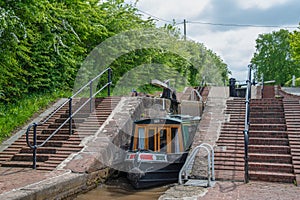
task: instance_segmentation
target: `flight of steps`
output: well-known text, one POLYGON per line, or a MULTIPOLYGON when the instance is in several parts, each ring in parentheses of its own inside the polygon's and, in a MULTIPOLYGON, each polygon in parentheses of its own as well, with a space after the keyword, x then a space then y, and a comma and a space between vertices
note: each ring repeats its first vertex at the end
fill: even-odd
MULTIPOLYGON (((73 134, 70 136, 68 128, 69 124, 64 125, 62 129, 49 140, 44 146, 37 149, 37 169, 44 170, 53 170, 71 154, 79 151, 83 148, 80 144, 83 138, 95 134, 96 132, 109 115, 120 100, 120 97, 109 97, 107 98, 99 98, 95 99, 95 109, 91 114, 89 111, 89 106, 84 107, 78 114, 76 114, 73 120, 73 134)), ((6 149, 0 153, 0 163, 1 167, 32 167, 32 149, 29 148, 26 143, 26 136, 25 134, 17 140, 6 149)), ((59 111, 46 123, 42 126, 39 126, 37 130, 37 140, 38 144, 42 143, 51 134, 68 118, 68 106, 66 105, 59 111)), ((83 99, 74 102, 73 112, 82 104, 83 99)), ((33 135, 31 131, 29 139, 32 144, 33 135)))
POLYGON ((215 163, 216 179, 221 180, 233 180, 244 181, 244 139, 243 132, 244 128, 245 110, 245 99, 240 98, 228 99, 226 103, 227 106, 224 112, 229 117, 228 121, 223 123, 221 128, 221 132, 218 140, 216 143, 217 147, 215 149, 215 163))
POLYGON ((297 183, 299 186, 300 180, 300 97, 296 98, 291 97, 289 98, 284 98, 283 101, 284 106, 285 114, 287 129, 288 136, 291 150, 292 157, 292 161, 294 168, 294 172, 296 176, 297 183))
POLYGON ((287 132, 282 99, 270 98, 266 98, 262 99, 255 99, 251 100, 250 113, 250 122, 249 145, 249 172, 251 180, 255 180, 277 182, 282 182, 293 183, 295 177, 292 163, 292 159, 287 132))
MULTIPOLYGON (((286 182, 292 183, 295 178, 293 171, 292 159, 285 122, 282 100, 273 98, 271 99, 252 99, 250 106, 250 120, 249 143, 249 174, 251 180, 286 182)), ((216 178, 220 180, 229 180, 244 181, 244 134, 243 136, 245 113, 245 99, 239 98, 227 100, 227 107, 225 111, 225 114, 229 115, 229 121, 223 123, 218 141, 216 143, 217 147, 215 149, 215 162, 216 178)))

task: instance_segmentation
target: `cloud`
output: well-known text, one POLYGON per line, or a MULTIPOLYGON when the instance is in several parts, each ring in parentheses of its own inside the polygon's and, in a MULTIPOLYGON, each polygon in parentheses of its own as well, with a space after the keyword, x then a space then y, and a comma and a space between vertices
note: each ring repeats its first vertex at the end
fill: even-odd
MULTIPOLYGON (((209 5, 210 1, 211 0, 184 0, 186 1, 178 0, 142 0, 138 1, 137 7, 143 11, 149 12, 150 13, 155 16, 165 19, 169 21, 172 21, 173 19, 182 20, 186 18, 192 18, 196 16, 204 10, 209 5)), ((133 2, 129 0, 128 0, 125 2, 133 2)))
POLYGON ((264 1, 251 1, 229 0, 221 0, 223 1, 215 0, 211 0, 210 9, 206 9, 196 17, 199 19, 205 20, 216 23, 246 24, 261 25, 275 25, 298 24, 300 19, 299 11, 300 7, 298 0, 280 0, 270 1, 271 0, 264 1), (263 5, 265 9, 260 9, 254 6, 255 5, 259 6, 259 2, 263 5), (273 2, 272 6, 267 7, 267 5, 272 4, 269 2, 273 2), (277 1, 282 1, 280 5, 277 1), (249 8, 244 7, 249 4, 249 8), (282 2, 286 1, 286 3, 282 2))
POLYGON ((252 8, 265 10, 275 6, 282 5, 290 1, 291 0, 255 0, 247 1, 235 0, 236 3, 243 9, 250 9, 252 8))
POLYGON ((229 68, 232 72, 232 76, 238 80, 246 80, 247 76, 247 67, 251 60, 255 51, 255 41, 259 34, 271 32, 274 29, 266 28, 251 28, 251 27, 232 30, 213 31, 208 27, 204 28, 203 26, 199 27, 194 28, 192 32, 190 31, 191 39, 198 41, 203 42, 207 48, 211 49, 219 55, 221 56, 225 63, 227 63, 229 68))
MULTIPOLYGON (((249 24, 261 26, 267 25, 284 26, 298 26, 300 19, 299 10, 300 12, 300 5, 299 0, 210 0, 140 0, 137 5, 139 9, 146 12, 163 19, 170 21, 175 19, 178 24, 185 19, 189 22, 206 22, 224 24, 249 24)), ((247 27, 221 26, 211 25, 204 25, 200 23, 187 23, 187 37, 202 43, 210 49, 217 53, 228 64, 229 68, 232 72, 232 76, 240 80, 244 80, 247 75, 247 67, 255 51, 255 41, 260 33, 269 33, 279 28, 247 27)), ((163 25, 167 22, 161 21, 157 21, 158 27, 163 25)), ((176 25, 183 33, 183 24, 176 25)), ((127 2, 136 0, 124 0, 127 2)))

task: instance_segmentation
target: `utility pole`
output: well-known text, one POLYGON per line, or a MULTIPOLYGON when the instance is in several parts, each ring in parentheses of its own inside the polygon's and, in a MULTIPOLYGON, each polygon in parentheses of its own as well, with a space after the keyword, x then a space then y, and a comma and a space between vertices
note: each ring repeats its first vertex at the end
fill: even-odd
POLYGON ((184 18, 184 40, 186 40, 186 20, 184 18))

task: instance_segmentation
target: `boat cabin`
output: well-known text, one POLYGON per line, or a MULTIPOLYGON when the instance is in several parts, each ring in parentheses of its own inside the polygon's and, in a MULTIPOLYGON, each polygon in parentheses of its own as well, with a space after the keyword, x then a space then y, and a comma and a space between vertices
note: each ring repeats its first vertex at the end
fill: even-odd
POLYGON ((136 188, 144 188, 175 182, 178 180, 178 174, 186 159, 194 137, 199 120, 189 116, 177 115, 174 115, 161 118, 142 119, 134 122, 133 133, 131 139, 131 144, 126 156, 125 161, 128 168, 127 171, 127 177, 132 185, 136 188))
POLYGON ((190 118, 184 118, 180 115, 176 115, 168 118, 163 118, 145 119, 134 122, 133 134, 131 144, 130 151, 146 151, 166 153, 168 154, 173 153, 179 153, 187 151, 190 147, 194 136, 196 125, 190 118))

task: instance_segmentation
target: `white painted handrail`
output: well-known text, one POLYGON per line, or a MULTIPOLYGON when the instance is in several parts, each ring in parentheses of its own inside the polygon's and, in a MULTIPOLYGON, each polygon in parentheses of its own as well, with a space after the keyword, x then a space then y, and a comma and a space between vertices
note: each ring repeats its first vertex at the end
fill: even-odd
POLYGON ((195 98, 194 94, 196 93, 196 94, 199 98, 199 99, 202 103, 202 97, 199 92, 195 89, 192 89, 191 92, 191 100, 195 100, 195 98), (192 99, 192 97, 193 97, 193 98, 192 99))
POLYGON ((188 167, 194 160, 197 154, 201 148, 205 149, 207 151, 208 155, 208 171, 207 178, 208 182, 206 186, 211 187, 211 181, 214 181, 215 179, 214 166, 214 152, 213 148, 210 144, 204 143, 203 143, 198 146, 194 148, 187 158, 185 163, 179 173, 179 179, 178 177, 179 184, 183 184, 182 176, 184 175, 184 179, 187 180, 188 180, 189 172, 187 171, 188 167))

